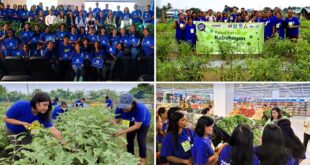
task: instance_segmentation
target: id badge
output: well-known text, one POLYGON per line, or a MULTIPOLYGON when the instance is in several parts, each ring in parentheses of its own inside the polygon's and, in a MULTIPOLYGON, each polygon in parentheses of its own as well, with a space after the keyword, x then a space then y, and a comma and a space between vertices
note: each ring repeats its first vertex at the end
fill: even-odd
POLYGON ((194 29, 190 29, 190 31, 193 35, 194 32, 194 29))
POLYGON ((180 23, 180 27, 181 29, 184 25, 185 24, 180 23))
POLYGON ((289 22, 289 27, 293 27, 293 22, 289 22))
POLYGON ((279 29, 280 27, 280 23, 278 23, 277 25, 276 23, 276 28, 279 29))
POLYGON ((128 127, 130 126, 130 121, 128 120, 122 120, 122 125, 128 127))
POLYGON ((185 152, 188 152, 191 148, 191 144, 190 144, 189 140, 184 141, 186 142, 181 143, 182 146, 185 152))

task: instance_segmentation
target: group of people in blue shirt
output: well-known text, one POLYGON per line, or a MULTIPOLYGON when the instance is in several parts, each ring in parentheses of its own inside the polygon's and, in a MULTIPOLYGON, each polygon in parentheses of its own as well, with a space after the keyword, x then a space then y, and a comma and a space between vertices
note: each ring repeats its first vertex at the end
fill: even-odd
MULTIPOLYGON (((125 56, 131 57, 134 62, 140 59, 138 58, 144 56, 153 57, 154 55, 154 38, 148 28, 143 29, 143 34, 139 33, 135 24, 130 25, 129 30, 123 28, 117 29, 116 27, 110 32, 105 27, 106 24, 102 24, 98 29, 87 24, 84 26, 78 25, 73 22, 69 26, 65 23, 60 24, 58 30, 55 34, 51 32, 50 26, 45 26, 45 30, 41 32, 39 23, 31 27, 29 22, 25 22, 22 31, 20 32, 20 36, 16 36, 14 30, 10 28, 10 23, 5 23, 0 32, 0 40, 1 52, 5 58, 5 56, 20 56, 26 60, 33 56, 39 56, 47 58, 50 61, 55 79, 65 81, 82 81, 84 80, 89 81, 104 80, 104 75, 105 64, 109 61, 114 61, 118 58, 125 56)), ((99 12, 99 7, 93 12, 99 12)), ((10 9, 2 9, 5 10, 12 10, 10 9)), ((109 11, 109 9, 104 9, 109 11)))
POLYGON ((282 39, 289 38, 287 39, 297 40, 299 36, 299 31, 300 23, 299 18, 295 17, 292 9, 288 9, 286 19, 282 14, 283 12, 278 8, 273 9, 275 10, 261 11, 253 10, 251 13, 247 11, 243 7, 239 12, 237 7, 234 7, 231 13, 226 7, 223 12, 218 12, 216 13, 211 9, 206 12, 201 11, 197 13, 187 9, 186 14, 182 12, 179 13, 177 18, 173 25, 174 29, 176 29, 175 39, 179 42, 184 41, 190 44, 194 47, 197 41, 195 21, 208 22, 238 23, 264 23, 265 26, 264 31, 264 36, 265 40, 269 39, 276 36, 278 33, 278 38, 282 39))
POLYGON ((158 153, 157 158, 158 164, 186 164, 203 165, 208 164, 231 165, 297 165, 306 158, 304 146, 294 132, 289 119, 283 118, 274 123, 266 124, 263 130, 260 145, 256 146, 253 143, 254 139, 253 128, 247 124, 240 124, 233 130, 232 134, 227 142, 221 144, 220 146, 214 147, 212 140, 215 123, 214 119, 208 115, 204 115, 199 118, 194 129, 187 128, 187 116, 183 113, 181 108, 177 107, 172 107, 167 112, 166 108, 160 108, 157 112, 156 122, 157 146, 162 146, 157 148, 158 153))

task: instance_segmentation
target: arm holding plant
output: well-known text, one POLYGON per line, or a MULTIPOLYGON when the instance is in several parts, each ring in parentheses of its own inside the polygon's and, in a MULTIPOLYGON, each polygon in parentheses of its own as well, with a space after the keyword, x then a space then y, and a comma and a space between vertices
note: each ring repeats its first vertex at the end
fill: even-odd
POLYGON ((124 134, 135 131, 136 130, 140 128, 142 124, 142 122, 134 122, 136 123, 132 126, 124 130, 119 131, 113 134, 115 137, 116 135, 116 137, 121 135, 124 134))
POLYGON ((53 126, 49 128, 51 133, 57 140, 61 141, 62 139, 62 135, 60 131, 54 126, 53 126))

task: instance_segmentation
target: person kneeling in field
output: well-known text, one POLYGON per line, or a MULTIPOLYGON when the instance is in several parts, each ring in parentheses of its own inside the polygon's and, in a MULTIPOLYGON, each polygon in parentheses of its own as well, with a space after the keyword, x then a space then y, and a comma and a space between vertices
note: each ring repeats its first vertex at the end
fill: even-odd
MULTIPOLYGON (((38 93, 34 95, 31 101, 18 101, 13 104, 7 111, 3 118, 6 124, 8 139, 11 144, 15 144, 15 140, 18 136, 22 135, 26 133, 25 137, 21 139, 21 144, 28 144, 32 142, 32 137, 28 129, 32 128, 34 124, 37 125, 44 124, 45 128, 49 128, 52 135, 58 140, 62 140, 62 136, 60 131, 54 126, 50 118, 50 113, 52 109, 51 100, 49 96, 45 93, 38 93), (16 138, 10 135, 17 135, 16 138)), ((31 134, 33 131, 31 129, 31 134)))

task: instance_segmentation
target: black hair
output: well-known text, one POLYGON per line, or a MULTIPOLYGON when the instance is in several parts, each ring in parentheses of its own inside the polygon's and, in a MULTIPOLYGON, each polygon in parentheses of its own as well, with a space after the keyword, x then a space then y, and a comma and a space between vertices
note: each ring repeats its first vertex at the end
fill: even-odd
POLYGON ((56 97, 55 96, 54 101, 58 102, 60 100, 58 99, 60 98, 56 97))
MULTIPOLYGON (((278 119, 281 119, 282 117, 282 112, 280 108, 277 107, 273 108, 272 109, 271 114, 273 110, 274 112, 274 110, 278 112, 276 113, 280 114, 278 115, 278 119)), ((272 114, 271 116, 271 121, 274 120, 272 114)))
POLYGON ((61 104, 61 106, 67 106, 67 103, 64 101, 62 101, 61 104))
POLYGON ((184 114, 180 112, 174 112, 172 116, 170 117, 169 121, 168 128, 167 132, 172 133, 175 144, 179 143, 178 142, 178 134, 179 130, 178 121, 185 116, 184 115, 184 114))
POLYGON ((183 15, 183 13, 179 13, 178 16, 179 17, 181 15, 183 15))
POLYGON ((211 110, 208 108, 204 108, 201 112, 201 114, 205 115, 206 114, 211 110))
POLYGON ((38 113, 40 114, 38 114, 40 118, 44 121, 45 121, 49 120, 50 116, 50 111, 51 113, 52 107, 51 100, 48 94, 47 93, 39 92, 40 93, 36 93, 32 98, 30 102, 33 109, 36 109, 36 104, 42 102, 47 102, 45 101, 49 102, 48 111, 44 114, 38 113))
POLYGON ((253 160, 253 141, 254 137, 252 129, 248 124, 240 124, 235 128, 229 141, 229 144, 232 148, 230 156, 231 160, 231 165, 247 165, 252 164, 253 160))
POLYGON ((286 147, 291 150, 292 154, 293 154, 293 158, 298 160, 299 159, 303 159, 305 152, 305 148, 301 141, 300 140, 295 134, 291 126, 291 122, 287 119, 282 119, 278 121, 277 124, 281 129, 283 133, 285 144, 286 147))
POLYGON ((278 126, 274 124, 269 124, 267 125, 266 125, 263 132, 262 141, 262 145, 257 148, 257 156, 259 159, 261 163, 261 165, 281 165, 285 164, 288 160, 291 153, 290 152, 285 146, 284 137, 282 131, 279 126, 278 126))
POLYGON ((85 98, 81 98, 81 100, 85 101, 86 99, 85 98))
POLYGON ((166 112, 166 108, 164 107, 160 107, 157 112, 160 117, 162 116, 162 114, 166 112))
POLYGON ((109 99, 109 96, 106 96, 105 99, 109 99))
POLYGON ((203 137, 205 133, 205 127, 208 127, 213 125, 214 124, 214 120, 211 117, 207 116, 203 116, 199 118, 197 122, 197 124, 195 130, 196 134, 200 137, 203 137))
POLYGON ((179 107, 172 107, 168 110, 167 115, 167 116, 169 120, 172 115, 174 113, 181 110, 181 108, 179 107))

